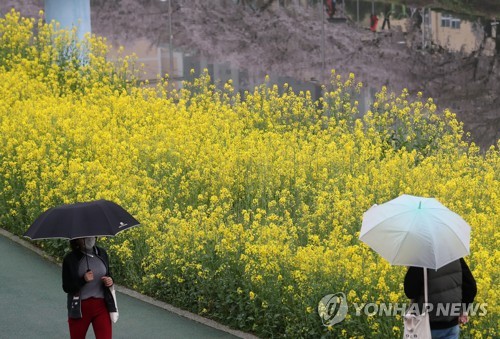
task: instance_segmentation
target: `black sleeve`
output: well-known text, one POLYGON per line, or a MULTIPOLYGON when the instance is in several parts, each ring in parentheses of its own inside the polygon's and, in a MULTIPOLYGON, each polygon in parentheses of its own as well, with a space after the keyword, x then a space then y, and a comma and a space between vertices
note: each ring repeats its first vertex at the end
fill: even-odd
POLYGON ((83 277, 78 276, 78 261, 72 253, 66 255, 63 261, 62 270, 62 284, 63 290, 67 293, 71 293, 73 294, 78 292, 86 283, 83 277))
POLYGON ((477 293, 477 287, 476 282, 468 266, 463 258, 461 258, 460 261, 462 269, 462 302, 468 304, 472 303, 477 293))
POLYGON ((410 299, 418 299, 422 295, 423 281, 423 269, 418 267, 410 267, 407 272, 405 276, 404 283, 404 289, 406 296, 410 299))

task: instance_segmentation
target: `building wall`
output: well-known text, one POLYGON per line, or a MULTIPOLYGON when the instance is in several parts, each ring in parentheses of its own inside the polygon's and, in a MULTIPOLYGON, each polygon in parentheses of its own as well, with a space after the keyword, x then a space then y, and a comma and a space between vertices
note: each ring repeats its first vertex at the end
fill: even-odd
POLYGON ((443 13, 431 11, 431 25, 432 39, 435 44, 454 51, 462 51, 466 53, 470 53, 478 49, 481 41, 477 35, 475 34, 473 24, 469 21, 461 20, 456 18, 443 16, 443 13), (444 27, 443 24, 443 20, 450 23, 450 26, 444 27), (459 27, 452 27, 455 22, 455 26, 459 25, 459 27))

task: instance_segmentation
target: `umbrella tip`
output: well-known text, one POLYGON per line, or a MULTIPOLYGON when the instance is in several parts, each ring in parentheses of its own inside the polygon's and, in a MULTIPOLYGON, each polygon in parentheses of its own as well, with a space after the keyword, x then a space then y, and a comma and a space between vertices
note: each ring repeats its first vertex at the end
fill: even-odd
POLYGON ((418 209, 421 209, 421 203, 423 202, 419 201, 419 205, 418 209))

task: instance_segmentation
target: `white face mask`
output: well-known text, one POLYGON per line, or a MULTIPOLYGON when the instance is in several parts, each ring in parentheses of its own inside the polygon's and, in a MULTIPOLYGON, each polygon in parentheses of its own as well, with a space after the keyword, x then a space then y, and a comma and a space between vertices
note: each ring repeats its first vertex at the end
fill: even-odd
POLYGON ((86 237, 88 238, 84 238, 85 242, 85 246, 86 250, 92 250, 93 246, 94 247, 96 240, 96 238, 94 237, 86 237))

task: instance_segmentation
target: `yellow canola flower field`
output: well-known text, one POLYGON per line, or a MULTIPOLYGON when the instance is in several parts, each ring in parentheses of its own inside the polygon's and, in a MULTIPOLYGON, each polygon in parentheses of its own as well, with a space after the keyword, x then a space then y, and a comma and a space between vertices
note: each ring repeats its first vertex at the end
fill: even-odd
MULTIPOLYGON (((93 36, 76 48, 72 38, 36 20, 22 18, 14 10, 0 21, 0 225, 21 235, 42 211, 57 204, 105 198, 121 204, 141 221, 142 225, 105 241, 111 255, 116 281, 170 303, 264 337, 316 338, 321 337, 400 338, 403 323, 400 315, 356 314, 355 304, 408 303, 403 291, 405 268, 392 266, 357 239, 364 210, 404 194, 434 197, 459 214, 472 226, 471 253, 466 259, 478 283, 477 303, 487 303, 487 313, 473 317, 462 331, 474 338, 498 338, 499 280, 500 170, 499 144, 483 152, 467 142, 461 125, 450 111, 439 112, 432 100, 404 92, 397 96, 382 87, 369 112, 359 112, 355 96, 360 87, 353 75, 344 81, 332 71, 332 81, 321 100, 315 103, 308 93, 294 94, 288 87, 283 90, 264 84, 244 96, 234 93, 230 83, 217 90, 206 73, 177 91, 164 81, 155 87, 134 85, 132 59, 126 56, 114 64, 106 59, 106 41, 93 36), (326 295, 345 292, 349 306, 346 320, 333 326, 324 326, 317 311, 319 301, 326 295)), ((66 243, 44 242, 39 245, 62 257, 66 243)))

